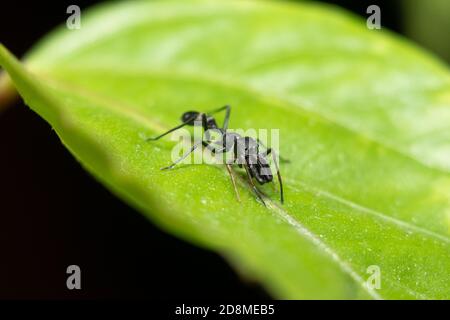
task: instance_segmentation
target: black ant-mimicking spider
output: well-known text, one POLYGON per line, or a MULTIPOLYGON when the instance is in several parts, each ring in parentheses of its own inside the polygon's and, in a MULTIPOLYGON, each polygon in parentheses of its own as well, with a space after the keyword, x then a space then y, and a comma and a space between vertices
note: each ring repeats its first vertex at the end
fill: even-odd
POLYGON ((280 172, 275 151, 270 148, 265 147, 259 139, 254 139, 247 136, 244 137, 234 132, 228 132, 228 124, 230 116, 231 107, 227 105, 207 113, 195 111, 190 111, 183 113, 181 120, 181 124, 154 138, 148 138, 147 141, 155 141, 166 135, 187 125, 192 126, 200 124, 204 129, 205 140, 194 144, 191 149, 170 165, 160 170, 172 169, 175 165, 183 160, 197 148, 201 144, 208 149, 214 154, 223 154, 233 150, 233 160, 225 163, 228 172, 231 178, 236 195, 238 200, 240 200, 231 166, 233 164, 237 164, 240 168, 244 167, 248 180, 259 199, 266 205, 262 193, 253 182, 254 177, 260 185, 273 181, 273 175, 267 159, 267 155, 271 154, 277 173, 280 190, 280 202, 284 202, 282 178, 280 172), (211 115, 225 110, 226 114, 221 128, 219 128, 215 120, 211 115), (219 133, 219 139, 215 140, 211 140, 210 131, 215 131, 219 133), (266 150, 260 153, 260 147, 262 147, 266 150))

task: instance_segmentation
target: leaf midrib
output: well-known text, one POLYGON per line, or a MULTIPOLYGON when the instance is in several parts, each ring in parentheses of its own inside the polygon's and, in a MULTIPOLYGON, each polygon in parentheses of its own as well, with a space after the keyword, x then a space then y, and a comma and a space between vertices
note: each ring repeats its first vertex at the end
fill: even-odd
POLYGON ((434 239, 448 243, 450 243, 450 238, 446 236, 424 228, 411 223, 407 221, 396 218, 384 213, 379 211, 362 205, 353 201, 337 195, 317 187, 304 183, 300 183, 296 181, 289 178, 284 178, 284 182, 285 181, 289 182, 291 188, 299 192, 302 192, 297 188, 302 187, 313 192, 318 196, 322 196, 333 201, 339 202, 339 203, 356 210, 361 213, 371 215, 378 218, 396 225, 403 229, 410 229, 423 234, 423 235, 434 238, 434 239))

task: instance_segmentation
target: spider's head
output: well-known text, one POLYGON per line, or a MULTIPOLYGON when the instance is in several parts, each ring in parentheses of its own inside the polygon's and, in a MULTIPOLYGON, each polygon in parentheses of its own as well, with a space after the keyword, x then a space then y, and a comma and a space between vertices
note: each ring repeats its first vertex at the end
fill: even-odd
POLYGON ((200 113, 196 111, 188 111, 184 113, 183 114, 181 118, 182 123, 187 122, 188 125, 194 125, 194 121, 197 120, 200 113))

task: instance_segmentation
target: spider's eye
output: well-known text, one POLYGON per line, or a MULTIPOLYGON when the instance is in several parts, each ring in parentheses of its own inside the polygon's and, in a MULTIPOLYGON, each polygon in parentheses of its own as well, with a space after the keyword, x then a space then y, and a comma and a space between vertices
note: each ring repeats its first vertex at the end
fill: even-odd
POLYGON ((195 111, 189 111, 182 114, 181 121, 184 122, 189 121, 189 124, 193 124, 199 114, 199 112, 195 111), (192 119, 191 120, 191 121, 188 120, 192 119))

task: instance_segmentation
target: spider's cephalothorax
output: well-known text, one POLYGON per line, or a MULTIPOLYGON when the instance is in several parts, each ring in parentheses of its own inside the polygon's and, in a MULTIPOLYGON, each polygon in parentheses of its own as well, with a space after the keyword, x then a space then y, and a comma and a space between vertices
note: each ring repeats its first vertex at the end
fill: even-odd
POLYGON ((208 113, 204 113, 195 111, 190 111, 183 113, 181 120, 181 124, 154 138, 150 138, 147 140, 156 140, 186 125, 201 125, 204 131, 205 139, 198 143, 194 144, 190 150, 177 160, 170 165, 161 169, 170 169, 185 158, 201 145, 209 149, 212 153, 217 154, 232 152, 233 156, 231 161, 225 163, 227 169, 230 175, 238 200, 239 198, 231 165, 236 164, 240 167, 245 169, 248 180, 259 199, 265 204, 261 191, 259 191, 253 182, 253 178, 260 184, 264 184, 273 181, 273 175, 267 157, 271 154, 276 168, 280 189, 280 199, 282 204, 284 202, 282 181, 275 151, 270 148, 266 148, 259 139, 255 139, 232 132, 228 132, 228 125, 231 109, 228 105, 208 113), (210 115, 225 110, 226 113, 223 125, 219 128, 215 119, 210 115), (219 136, 211 140, 211 134, 214 130, 219 136), (261 152, 260 147, 266 149, 261 152))

